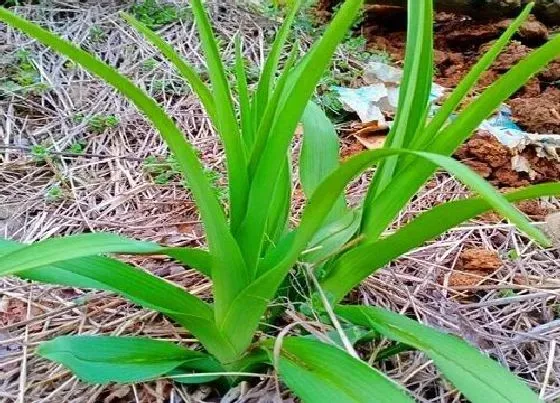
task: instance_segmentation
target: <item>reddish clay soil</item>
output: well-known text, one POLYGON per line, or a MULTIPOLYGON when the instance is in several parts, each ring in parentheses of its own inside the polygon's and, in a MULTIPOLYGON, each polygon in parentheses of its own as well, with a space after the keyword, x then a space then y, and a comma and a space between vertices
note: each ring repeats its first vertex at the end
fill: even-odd
MULTIPOLYGON (((437 13, 435 25, 435 50, 434 55, 436 82, 445 87, 454 88, 479 58, 507 28, 511 20, 492 21, 483 23, 461 16, 445 13, 437 13)), ((535 150, 529 146, 521 154, 528 162, 534 174, 530 177, 528 173, 511 171, 512 152, 487 133, 476 133, 458 152, 457 156, 498 186, 506 187, 519 186, 553 180, 560 180, 560 164, 556 160, 537 157, 535 150)), ((549 134, 560 134, 560 58, 550 64, 533 78, 507 101, 511 108, 513 118, 520 127, 530 133, 549 134)), ((387 52, 393 60, 401 63, 404 57, 406 20, 404 11, 400 9, 372 6, 366 14, 362 30, 368 41, 368 46, 371 50, 387 52)), ((557 30, 549 28, 531 16, 511 42, 477 84, 477 90, 482 91, 534 49, 546 41, 550 33, 557 30)))
MULTIPOLYGON (((482 24, 465 17, 439 12, 436 17, 435 30, 435 50, 434 54, 436 81, 445 87, 453 88, 510 24, 512 20, 493 21, 482 24)), ((520 126, 530 132, 560 134, 560 58, 548 66, 512 97, 511 103, 514 108, 514 116, 520 126), (539 110, 536 118, 535 110, 539 110)), ((387 16, 388 11, 379 12, 379 7, 374 7, 366 16, 363 31, 367 38, 369 49, 386 52, 395 60, 400 61, 404 58, 405 38, 404 12, 392 10, 392 16, 387 16)), ((477 90, 483 90, 535 48, 546 41, 551 30, 531 16, 512 41, 478 83, 477 90)))

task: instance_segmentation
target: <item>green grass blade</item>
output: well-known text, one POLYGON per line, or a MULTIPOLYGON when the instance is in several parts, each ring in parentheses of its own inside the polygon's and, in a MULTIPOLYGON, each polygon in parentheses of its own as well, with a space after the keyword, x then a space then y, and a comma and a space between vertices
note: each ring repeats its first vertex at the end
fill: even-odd
MULTIPOLYGON (((396 119, 387 139, 385 147, 396 148, 407 148, 419 131, 423 129, 428 106, 428 101, 432 86, 433 72, 433 0, 418 1, 414 0, 408 0, 408 23, 405 62, 403 82, 400 87, 400 93, 396 119)), ((371 222, 376 220, 376 212, 373 208, 372 201, 385 189, 392 179, 400 158, 396 156, 387 159, 380 164, 370 185, 363 205, 362 232, 368 233, 371 222)))
MULTIPOLYGON (((309 102, 303 115, 302 120, 304 132, 300 160, 300 179, 303 190, 307 198, 310 197, 321 182, 340 165, 339 160, 339 139, 334 127, 322 109, 313 102, 309 102)), ((348 211, 344 195, 341 194, 327 220, 328 222, 340 219, 348 211)))
POLYGON ((217 41, 210 24, 209 18, 204 9, 201 0, 191 0, 191 7, 199 33, 203 50, 205 55, 213 92, 218 120, 215 124, 218 132, 224 144, 227 160, 230 203, 230 224, 234 233, 245 215, 249 185, 249 179, 247 169, 248 162, 243 140, 241 138, 230 89, 225 73, 224 68, 218 48, 217 41))
MULTIPOLYGON (((237 357, 237 352, 233 350, 229 342, 221 335, 214 322, 214 317, 212 309, 199 299, 173 284, 116 260, 98 256, 90 256, 60 261, 56 259, 52 264, 36 266, 12 273, 21 278, 44 283, 74 287, 99 289, 114 292, 143 307, 165 314, 192 332, 208 350, 224 361, 229 361, 237 357)), ((5 256, 28 247, 13 241, 0 240, 0 254, 2 262, 5 256)), ((157 253, 162 253, 167 248, 159 248, 157 253)))
MULTIPOLYGON (((62 285, 81 288, 104 289, 104 285, 101 283, 87 277, 81 276, 77 274, 69 272, 56 266, 43 266, 36 269, 31 269, 21 272, 15 274, 23 279, 57 285, 62 285)), ((0 257, 19 249, 23 248, 27 245, 18 242, 6 239, 0 239, 0 257)))
POLYGON ((421 150, 432 141, 451 115, 478 81, 482 75, 493 63, 517 31, 521 25, 525 22, 534 6, 534 3, 529 3, 518 17, 510 24, 508 28, 467 74, 456 87, 431 120, 425 130, 421 131, 413 140, 410 148, 421 150))
POLYGON ((307 250, 303 251, 302 256, 302 260, 311 263, 318 263, 336 255, 343 247, 346 243, 350 241, 357 232, 359 228, 361 219, 361 211, 349 210, 339 218, 320 228, 310 241, 307 250))
POLYGON ((82 257, 108 253, 160 255, 167 255, 190 267, 200 270, 204 274, 209 275, 211 270, 211 256, 207 251, 191 248, 166 248, 152 242, 138 241, 125 238, 109 233, 85 233, 66 237, 52 238, 26 246, 15 243, 11 243, 14 253, 7 253, 0 262, 0 275, 5 275, 20 271, 53 264, 62 261, 82 257))
POLYGON ((164 248, 154 243, 132 240, 108 233, 88 233, 64 237, 52 238, 19 248, 3 256, 0 262, 0 275, 8 275, 16 272, 52 264, 60 261, 105 253, 122 253, 127 254, 156 253, 164 248))
POLYGON ((362 0, 347 0, 343 4, 322 38, 314 48, 313 58, 309 60, 287 99, 276 119, 264 151, 261 157, 251 184, 248 206, 248 214, 243 222, 237 237, 241 249, 249 267, 256 268, 261 252, 270 207, 267 200, 273 191, 284 161, 277 157, 286 154, 298 122, 312 94, 317 83, 328 64, 337 46, 343 39, 354 20, 362 5, 362 0))
POLYGON ((259 126, 268 104, 272 87, 282 51, 288 37, 292 25, 298 10, 301 6, 303 0, 296 0, 291 4, 291 8, 277 34, 269 54, 265 62, 262 73, 260 77, 255 96, 253 105, 256 123, 259 126))
MULTIPOLYGON (((367 151, 350 158, 335 171, 317 188, 303 212, 300 225, 296 230, 292 240, 290 238, 291 249, 280 255, 281 261, 267 260, 272 266, 261 268, 265 272, 274 266, 289 267, 295 263, 299 255, 308 245, 310 241, 316 234, 337 197, 344 191, 345 187, 354 177, 382 159, 395 155, 402 155, 411 154, 422 158, 447 170, 472 189, 477 192, 497 211, 501 213, 527 234, 543 244, 549 244, 548 240, 542 232, 530 224, 520 212, 508 203, 506 199, 479 176, 467 167, 451 158, 439 155, 405 150, 385 149, 367 151)), ((280 249, 284 250, 280 244, 280 249)))
POLYGON ((364 362, 354 358, 338 347, 302 337, 289 337, 280 341, 281 345, 279 356, 275 358, 273 346, 268 348, 271 361, 275 362, 281 378, 304 402, 325 402, 329 401, 349 403, 378 402, 411 403, 415 401, 407 395, 406 391, 378 370, 369 366, 364 362))
MULTIPOLYGON (((321 287, 338 302, 367 277, 393 260, 435 238, 454 227, 485 212, 492 210, 492 206, 484 199, 473 198, 464 200, 454 201, 439 205, 421 214, 412 221, 398 230, 393 234, 378 240, 364 243, 349 251, 333 263, 326 277, 321 280, 321 287)), ((554 196, 560 194, 560 183, 550 183, 531 186, 521 190, 509 193, 503 196, 510 202, 515 202, 537 198, 543 196, 554 196)))
POLYGON ((237 90, 239 99, 240 123, 242 135, 248 155, 254 143, 255 134, 252 125, 251 109, 245 62, 243 61, 242 47, 240 35, 236 35, 235 43, 236 50, 235 67, 237 90))
POLYGON ((412 154, 427 159, 431 163, 440 165, 451 172, 467 185, 481 194, 491 206, 516 224, 529 235, 544 243, 549 242, 540 231, 531 225, 521 213, 508 203, 506 199, 475 173, 452 158, 436 155, 405 150, 387 149, 379 149, 361 153, 349 159, 321 183, 304 209, 299 227, 280 242, 277 248, 281 253, 271 252, 271 258, 265 260, 265 265, 259 266, 259 273, 264 273, 239 294, 230 306, 220 327, 224 333, 231 336, 232 343, 239 349, 247 347, 269 300, 273 298, 282 281, 319 230, 338 197, 353 178, 374 164, 385 158, 396 155, 412 154), (241 329, 238 325, 241 321, 245 324, 241 329))
POLYGON ((375 307, 355 306, 341 306, 336 309, 336 313, 352 323, 369 327, 390 339, 412 346, 424 352, 453 384, 458 387, 468 400, 474 403, 494 402, 499 403, 518 403, 541 402, 536 394, 521 381, 499 364, 491 359, 483 355, 476 349, 453 335, 442 333, 399 314, 375 307))
POLYGON ((418 152, 417 155, 422 157, 434 164, 436 164, 455 176, 464 184, 481 195, 494 209, 515 224, 519 229, 545 247, 549 247, 551 244, 550 240, 538 229, 530 223, 520 211, 516 209, 509 203, 505 197, 496 190, 487 182, 477 174, 465 165, 449 157, 433 154, 418 152))
MULTIPOLYGON (((557 36, 530 54, 497 80, 474 101, 462 111, 458 117, 441 131, 432 144, 426 147, 426 151, 436 154, 450 155, 464 142, 486 117, 490 115, 498 106, 526 83, 529 78, 553 60, 560 55, 560 36, 557 36)), ((370 205, 371 211, 376 211, 375 218, 368 228, 367 237, 371 240, 378 237, 390 224, 399 212, 426 181, 435 171, 434 165, 413 157, 410 163, 403 167, 393 179, 389 187, 376 198, 370 205)))
POLYGON ((160 253, 173 258, 182 264, 191 268, 195 269, 206 276, 211 278, 212 262, 212 258, 209 252, 198 248, 176 247, 174 248, 164 248, 160 253))
MULTIPOLYGON (((136 105, 151 121, 158 130, 175 156, 188 181, 195 200, 200 211, 207 235, 210 250, 216 262, 213 272, 217 273, 214 285, 217 312, 223 311, 231 299, 249 283, 250 277, 236 242, 231 234, 220 203, 205 174, 202 166, 192 147, 172 120, 157 103, 116 70, 81 49, 34 24, 27 21, 13 14, 4 8, 0 8, 0 19, 76 62, 117 89, 136 105)), ((193 0, 193 11, 196 2, 200 7, 199 0, 193 0)))
POLYGON ((290 77, 290 73, 296 59, 298 53, 296 48, 294 47, 286 63, 282 74, 277 82, 271 97, 267 104, 263 115, 259 122, 255 142, 252 149, 249 167, 250 176, 253 176, 269 137, 273 122, 278 112, 280 101, 285 92, 287 82, 290 77))
POLYGON ((196 70, 180 56, 178 52, 158 35, 141 22, 137 20, 131 15, 123 12, 121 16, 133 27, 139 32, 155 47, 171 62, 188 82, 201 101, 202 104, 212 121, 217 121, 216 108, 212 94, 200 77, 196 70))
POLYGON ((271 199, 271 208, 268 221, 267 220, 266 241, 271 245, 275 245, 280 238, 285 232, 288 225, 288 221, 291 205, 292 188, 291 159, 287 155, 286 161, 271 199))
POLYGON ((73 371, 82 381, 101 384, 112 382, 129 383, 153 380, 161 377, 180 366, 199 372, 217 372, 224 371, 218 363, 209 355, 193 351, 169 342, 158 341, 145 338, 131 337, 91 336, 61 336, 51 341, 45 342, 40 345, 37 352, 43 357, 61 364, 73 371))

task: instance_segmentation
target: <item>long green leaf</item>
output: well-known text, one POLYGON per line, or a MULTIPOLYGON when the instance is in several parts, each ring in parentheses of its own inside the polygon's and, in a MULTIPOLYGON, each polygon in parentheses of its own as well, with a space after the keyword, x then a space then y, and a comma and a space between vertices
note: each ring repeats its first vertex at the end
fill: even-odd
POLYGON ((279 357, 275 357, 273 350, 269 354, 272 360, 277 360, 277 365, 281 379, 305 402, 323 402, 330 401, 340 403, 384 402, 388 403, 405 402, 413 402, 404 389, 388 378, 381 372, 354 358, 340 348, 314 340, 301 337, 289 337, 282 340, 279 357))
POLYGON ((303 253, 301 257, 304 261, 311 263, 317 263, 328 258, 333 256, 342 249, 345 244, 350 241, 359 229, 361 218, 361 212, 356 210, 349 210, 338 219, 331 222, 319 229, 309 243, 309 247, 303 253))
POLYGON ((43 266, 66 260, 105 253, 128 253, 133 254, 157 252, 163 248, 154 243, 132 240, 108 233, 89 233, 63 237, 47 239, 15 250, 3 256, 0 262, 0 275, 6 275, 21 271, 43 266))
POLYGON ((260 255, 269 212, 268 198, 272 193, 278 177, 282 168, 283 162, 278 156, 286 154, 298 122, 317 83, 328 64, 336 48, 352 24, 362 4, 362 0, 347 0, 343 4, 322 38, 314 47, 313 56, 306 64, 301 75, 292 89, 275 121, 268 141, 252 181, 247 210, 248 214, 243 222, 237 237, 241 249, 249 267, 256 267, 260 255))
POLYGON ((156 47, 177 69, 181 74, 189 83, 194 91, 200 99, 205 109, 213 122, 217 120, 216 108, 212 94, 200 77, 196 70, 180 56, 178 52, 169 44, 162 39, 162 38, 141 22, 136 19, 131 15, 126 13, 121 13, 122 17, 156 47))
POLYGON ((537 229, 532 226, 521 213, 508 203, 506 199, 475 173, 465 166, 449 157, 412 151, 391 149, 380 149, 364 152, 350 158, 320 184, 305 207, 299 227, 281 240, 277 248, 281 253, 271 252, 271 258, 265 261, 267 265, 259 268, 260 277, 241 292, 232 304, 221 327, 225 334, 231 335, 231 342, 240 349, 247 347, 269 300, 274 297, 276 291, 289 271, 316 234, 339 196, 351 180, 373 164, 387 157, 400 154, 412 154, 440 165, 454 174, 463 182, 481 194, 492 207, 503 214, 529 234, 542 242, 548 242, 545 236, 537 229), (246 325, 241 328, 237 325, 242 321, 246 325), (251 309, 247 310, 248 305, 251 309))
POLYGON ((184 265, 197 270, 201 273, 211 278, 212 262, 212 258, 209 252, 198 248, 176 247, 174 248, 163 248, 160 253, 171 257, 178 261, 184 265))
POLYGON ((200 372, 218 372, 223 371, 218 363, 208 355, 181 347, 170 342, 151 340, 146 338, 128 337, 94 336, 63 336, 41 344, 37 351, 43 357, 59 363, 72 370, 81 380, 92 383, 104 383, 115 382, 126 383, 146 381, 161 377, 179 367, 186 368, 200 372))
MULTIPOLYGON (((483 199, 477 198, 454 201, 439 205, 421 214, 412 221, 391 235, 376 241, 366 242, 353 249, 334 262, 326 277, 321 280, 321 287, 338 302, 358 284, 368 276, 391 261, 462 223, 492 209, 491 205, 483 199)), ((532 199, 544 196, 551 196, 560 194, 560 183, 550 183, 531 186, 521 190, 506 194, 505 198, 510 202, 532 199)))
POLYGON ((510 24, 508 28, 475 65, 471 69, 465 77, 460 82, 452 92, 430 121, 424 130, 418 132, 416 137, 412 141, 410 148, 419 150, 423 150, 425 146, 431 142, 453 113, 465 97, 478 81, 482 75, 493 63, 519 28, 528 17, 535 3, 528 3, 521 14, 510 24))
POLYGON ((303 0, 296 0, 291 4, 291 8, 284 21, 275 39, 264 65, 262 74, 261 74, 254 99, 253 107, 256 121, 255 122, 257 127, 259 126, 269 101, 270 94, 280 58, 282 50, 285 44, 289 34, 297 12, 301 6, 303 0))
MULTIPOLYGON (((114 292, 141 306, 167 315, 192 332, 208 350, 221 359, 228 361, 234 359, 237 354, 215 326, 213 311, 207 304, 180 288, 166 281, 116 260, 98 256, 74 257, 81 255, 76 252, 73 259, 64 260, 65 238, 53 239, 48 245, 53 251, 37 242, 29 253, 26 246, 10 240, 0 240, 0 262, 22 255, 30 254, 37 258, 27 260, 25 269, 18 268, 13 274, 24 279, 65 286, 105 290, 114 292), (46 259, 41 261, 41 252, 45 252, 46 259)), ((98 234, 88 234, 87 238, 80 237, 78 241, 72 240, 67 244, 72 248, 76 248, 80 244, 87 244, 86 239, 98 234)), ((182 250, 176 258, 193 260, 189 250, 186 256, 182 250)), ((170 248, 156 247, 156 253, 162 253, 170 248)), ((85 254, 93 251, 84 247, 80 249, 85 254)), ((116 237, 112 244, 123 239, 116 237)), ((122 245, 127 245, 129 241, 125 239, 122 245)), ((145 247, 139 249, 145 252, 145 247)), ((146 243, 149 247, 154 244, 146 243)))
MULTIPOLYGON (((157 103, 116 70, 81 49, 34 24, 15 15, 4 8, 0 8, 0 19, 54 49, 103 79, 122 93, 129 99, 151 120, 175 155, 179 164, 189 181, 190 187, 201 213, 207 236, 210 250, 214 258, 213 270, 216 274, 214 284, 216 310, 218 317, 231 300, 248 284, 250 277, 237 244, 230 231, 221 206, 205 174, 202 166, 192 147, 172 120, 157 103)), ((227 100, 224 100, 226 90, 219 85, 222 80, 216 79, 218 88, 223 90, 213 89, 220 97, 216 97, 217 114, 221 114, 223 108, 228 109, 227 100)), ((207 19, 199 0, 193 0, 193 11, 204 29, 207 19)), ((234 165, 243 171, 239 176, 242 183, 246 165, 234 165)), ((227 157, 230 163, 235 163, 236 159, 227 157)), ((239 186, 238 191, 244 194, 243 186, 239 186)), ((208 36, 208 30, 203 29, 204 37, 208 36)), ((214 76, 219 67, 211 69, 214 76)), ((228 123, 227 130, 233 130, 228 123)), ((245 205, 242 201, 237 205, 245 205)), ((230 171, 230 175, 237 176, 230 171)), ((240 194, 239 198, 246 197, 240 194)))
MULTIPOLYGON (((300 160, 300 179, 302 187, 306 197, 310 197, 321 182, 340 165, 339 160, 339 138, 332 124, 321 108, 313 102, 309 102, 302 117, 302 121, 304 132, 300 160)), ((339 219, 348 212, 344 195, 341 194, 327 220, 329 222, 339 219)))
MULTIPOLYGON (((235 114, 231 93, 217 44, 218 42, 212 30, 208 16, 203 8, 201 0, 192 0, 191 5, 193 14, 199 33, 202 46, 205 56, 213 92, 218 120, 215 124, 218 132, 224 144, 227 160, 230 199, 230 225, 234 232, 245 215, 249 185, 249 179, 247 169, 247 156, 235 114)), ((235 269, 228 267, 229 272, 241 271, 239 267, 235 269)), ((221 296, 217 296, 220 305, 222 300, 221 296)), ((221 307, 217 307, 217 315, 221 311, 221 307)), ((238 274, 243 277, 242 273, 238 274)))
POLYGON ((190 267, 194 268, 209 276, 211 269, 211 257, 207 251, 191 248, 174 248, 164 247, 152 242, 139 241, 133 240, 109 233, 87 233, 76 235, 49 239, 26 246, 17 243, 0 240, 0 254, 2 243, 4 247, 4 256, 0 264, 0 275, 5 275, 20 271, 52 264, 61 261, 82 257, 108 253, 162 255, 167 255, 190 267), (8 253, 8 244, 12 253, 8 253))
POLYGON ((540 401, 537 396, 522 382, 496 362, 484 356, 477 350, 455 336, 439 332, 406 317, 377 307, 353 306, 341 306, 336 309, 336 313, 352 323, 370 327, 381 334, 393 340, 410 345, 426 353, 449 380, 473 403, 484 403, 488 402, 505 403, 527 403, 540 401))
MULTIPOLYGON (((408 21, 404 76, 401 86, 396 119, 387 139, 385 147, 396 148, 407 148, 418 132, 421 132, 424 126, 432 84, 433 70, 433 0, 408 0, 408 21)), ((367 232, 371 221, 376 219, 376 211, 371 208, 372 202, 387 185, 391 181, 400 158, 396 156, 387 159, 380 164, 370 185, 363 205, 362 226, 362 231, 367 232)))
MULTIPOLYGON (((560 36, 557 36, 530 54, 495 82, 460 113, 458 117, 445 127, 429 146, 424 149, 431 153, 440 154, 450 156, 463 143, 480 124, 482 120, 492 113, 501 103, 526 83, 529 78, 553 60, 560 55, 560 36)), ((387 189, 369 204, 371 211, 377 212, 370 222, 366 236, 371 240, 377 238, 389 225, 397 214, 435 171, 435 167, 431 164, 413 157, 412 160, 395 175, 387 189)))
POLYGON ((276 84, 271 97, 265 107, 263 116, 259 121, 254 144, 252 149, 249 167, 250 176, 253 177, 261 157, 270 135, 271 130, 274 120, 278 113, 281 99, 285 92, 286 85, 291 75, 291 71, 298 54, 298 49, 294 47, 285 64, 284 69, 276 84))
MULTIPOLYGON (((30 269, 23 272, 16 273, 18 277, 28 280, 36 281, 49 284, 63 285, 82 288, 105 289, 103 284, 92 279, 75 274, 54 266, 43 266, 36 269, 30 269)), ((19 249, 23 248, 27 245, 18 242, 6 239, 0 239, 0 257, 19 249)))
POLYGON ((282 170, 273 194, 270 201, 271 205, 269 217, 267 222, 266 233, 266 241, 271 245, 275 245, 280 238, 285 232, 288 226, 288 222, 292 201, 292 175, 291 170, 292 165, 290 156, 286 156, 286 162, 282 170))
POLYGON ((251 109, 245 63, 243 59, 241 39, 240 35, 237 34, 235 42, 235 67, 237 90, 239 101, 239 117, 242 136, 245 143, 246 152, 248 156, 254 142, 255 133, 252 124, 251 109))

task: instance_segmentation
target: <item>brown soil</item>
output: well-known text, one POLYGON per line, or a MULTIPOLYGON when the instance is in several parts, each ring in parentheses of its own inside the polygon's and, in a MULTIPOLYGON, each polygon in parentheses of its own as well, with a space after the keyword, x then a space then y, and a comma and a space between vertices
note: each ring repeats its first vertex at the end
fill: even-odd
POLYGON ((502 262, 497 253, 493 251, 481 248, 464 249, 459 256, 457 267, 458 269, 470 271, 471 270, 492 272, 499 269, 502 265, 502 262))
MULTIPOLYGON (((512 20, 493 21, 483 24, 464 17, 439 12, 436 17, 434 41, 435 45, 434 58, 437 83, 452 89, 505 30, 512 20)), ((520 126, 530 132, 539 133, 560 133, 560 118, 558 109, 560 101, 560 59, 551 63, 514 96, 515 116, 520 126), (527 98, 526 102, 518 101, 527 98)), ((394 60, 400 61, 404 58, 405 40, 405 13, 393 8, 381 13, 378 6, 374 12, 366 14, 363 32, 368 39, 368 44, 371 50, 387 52, 394 60)), ((481 79, 476 87, 480 90, 492 84, 495 80, 548 38, 548 28, 532 16, 522 27, 519 32, 481 79)))
POLYGON ((500 187, 514 187, 525 186, 531 183, 539 183, 560 180, 560 163, 553 159, 542 158, 537 155, 535 150, 529 147, 518 154, 526 159, 532 171, 531 175, 526 172, 517 172, 512 169, 511 160, 514 155, 513 152, 503 145, 494 137, 488 133, 484 132, 479 132, 473 136, 456 152, 456 156, 493 184, 500 187))
MULTIPOLYGON (((435 43, 434 58, 436 82, 445 87, 454 88, 474 64, 490 47, 509 25, 513 20, 492 21, 484 24, 467 18, 446 13, 437 13, 435 25, 435 43)), ((560 164, 556 161, 538 157, 531 145, 521 152, 521 156, 525 157, 533 171, 532 175, 512 170, 512 151, 503 146, 489 133, 477 133, 457 153, 458 157, 497 186, 514 187, 554 180, 560 180, 560 164)), ((512 96, 508 103, 512 110, 512 115, 517 124, 529 133, 550 134, 560 134, 560 59, 553 62, 512 96)), ((363 32, 368 40, 370 50, 387 52, 394 61, 401 62, 404 57, 405 44, 406 14, 400 9, 377 6, 365 15, 363 32)), ((489 86, 535 48, 547 40, 549 31, 545 25, 531 16, 511 42, 483 76, 477 85, 479 91, 489 86)))
POLYGON ((513 99, 509 103, 511 107, 513 116, 520 126, 528 131, 544 134, 556 134, 560 133, 560 88, 549 87, 539 95, 534 97, 520 98, 513 99))

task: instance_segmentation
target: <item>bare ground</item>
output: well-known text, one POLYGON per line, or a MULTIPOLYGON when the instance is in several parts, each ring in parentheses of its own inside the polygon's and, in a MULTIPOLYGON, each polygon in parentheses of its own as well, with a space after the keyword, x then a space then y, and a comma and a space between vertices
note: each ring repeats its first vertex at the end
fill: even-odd
MULTIPOLYGON (((0 128, 3 141, 0 151, 0 229, 3 235, 29 242, 51 236, 88 231, 108 230, 172 245, 202 245, 205 239, 191 200, 177 178, 158 186, 142 166, 146 157, 165 156, 167 150, 158 135, 128 103, 97 80, 76 68, 65 66, 66 61, 2 25, 0 32, 2 59, 7 62, 18 48, 31 49, 34 62, 50 89, 41 95, 0 97, 0 128), (73 118, 81 112, 86 116, 115 114, 121 120, 116 128, 95 132, 73 118), (42 161, 35 161, 31 149, 41 143, 56 151, 42 161), (67 148, 81 140, 86 144, 82 155, 72 155, 67 148), (62 189, 62 197, 52 198, 53 184, 62 189)), ((508 225, 487 215, 453 231, 406 256, 368 279, 350 298, 365 304, 377 304, 414 315, 422 322, 461 335, 515 371, 548 402, 560 400, 560 348, 555 344, 560 337, 560 262, 557 250, 541 250, 508 225), (468 259, 473 254, 487 260, 468 259)), ((69 402, 125 401, 168 402, 224 401, 237 402, 291 401, 272 372, 248 381, 224 396, 209 387, 189 387, 165 381, 123 386, 94 386, 81 383, 63 368, 37 357, 32 350, 40 342, 62 334, 116 334, 143 335, 195 345, 186 333, 159 315, 140 309, 108 293, 32 284, 12 278, 2 278, 0 300, 0 401, 69 402)), ((200 151, 207 165, 223 172, 223 156, 210 125, 194 96, 182 86, 177 74, 158 58, 155 70, 146 71, 145 64, 155 52, 119 21, 116 7, 96 6, 90 8, 59 4, 54 8, 26 7, 18 10, 102 56, 158 97, 200 151), (108 35, 95 44, 88 38, 91 24, 99 25, 108 35)), ((464 400, 421 353, 402 353, 379 366, 413 392, 419 401, 460 401, 464 400)), ((264 42, 274 23, 230 6, 225 10, 214 8, 213 16, 220 33, 227 41, 241 28, 245 39, 247 56, 256 63, 262 59, 264 42)), ((401 215, 397 224, 438 203, 469 195, 452 177, 438 175, 401 215)), ((209 295, 209 285, 204 279, 170 261, 147 258, 136 258, 127 260, 182 285, 198 295, 209 295)), ((161 32, 197 65, 202 66, 194 29, 188 20, 165 27, 161 32)), ((560 206, 555 199, 536 201, 536 221, 560 206)), ((350 188, 349 197, 357 203, 367 184, 363 177, 350 188)), ((365 359, 373 359, 384 343, 362 350, 365 359)), ((356 151, 355 139, 343 138, 345 153, 356 151)))

